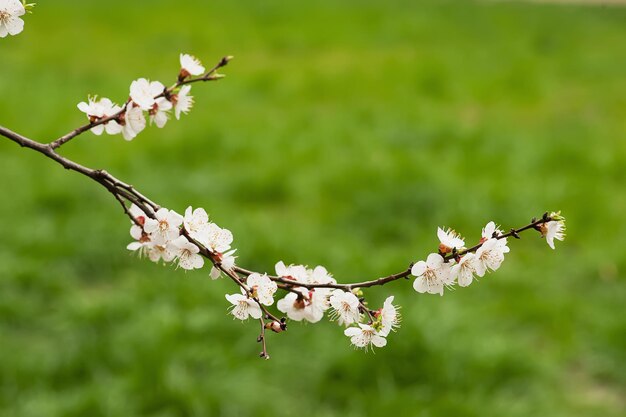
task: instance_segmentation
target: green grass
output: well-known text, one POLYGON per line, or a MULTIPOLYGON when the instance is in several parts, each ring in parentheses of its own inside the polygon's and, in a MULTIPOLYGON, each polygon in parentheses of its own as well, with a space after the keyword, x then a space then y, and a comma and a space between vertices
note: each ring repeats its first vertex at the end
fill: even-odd
POLYGON ((377 1, 258 2, 148 1, 71 2, 58 0, 39 4, 20 36, 0 40, 0 123, 40 141, 50 141, 85 121, 74 105, 93 93, 124 101, 131 80, 143 76, 168 82, 176 76, 178 52, 191 52, 209 64, 227 54, 236 55, 223 81, 195 87, 196 110, 162 130, 150 128, 132 142, 86 134, 63 148, 62 153, 90 167, 102 167, 130 182, 163 205, 181 212, 189 205, 206 207, 216 222, 232 230, 242 265, 269 271, 277 260, 325 266, 344 282, 397 272, 435 249, 437 225, 452 226, 473 241, 489 219, 511 228, 546 210, 561 209, 568 219, 568 239, 553 252, 533 234, 511 243, 512 251, 499 272, 443 297, 419 295, 404 281, 367 292, 376 304, 392 293, 403 307, 403 326, 376 355, 352 350, 336 324, 292 325, 287 333, 269 339, 271 361, 257 359, 256 322, 241 324, 228 318, 223 294, 234 290, 228 281, 210 281, 207 270, 185 273, 137 259, 126 252, 129 223, 114 200, 95 184, 5 140, 0 141, 0 218, 0 416, 427 416, 622 416, 626 410, 626 255, 626 191, 626 77, 626 9, 508 3, 377 1))

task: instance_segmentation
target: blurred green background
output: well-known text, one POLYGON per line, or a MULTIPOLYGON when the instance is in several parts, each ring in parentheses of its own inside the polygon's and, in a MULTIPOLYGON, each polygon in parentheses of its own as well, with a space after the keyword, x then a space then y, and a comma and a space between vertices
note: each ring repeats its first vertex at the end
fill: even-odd
POLYGON ((568 220, 568 238, 553 251, 533 233, 511 243, 512 251, 500 270, 468 288, 447 292, 445 297, 418 295, 406 280, 366 292, 375 306, 391 293, 402 306, 403 325, 376 354, 354 351, 339 327, 327 321, 317 325, 292 324, 288 333, 269 338, 271 361, 258 360, 257 322, 235 323, 227 313, 224 292, 236 292, 230 282, 208 280, 208 269, 188 273, 137 259, 126 251, 129 223, 112 197, 96 184, 4 139, 0 140, 1 231, 0 248, 0 416, 551 416, 623 416, 626 411, 626 224, 623 219, 626 208, 626 8, 516 3, 382 1, 135 1, 79 2, 61 0, 40 3, 19 36, 0 40, 0 124, 41 141, 50 141, 86 121, 75 105, 92 93, 124 101, 131 80, 143 76, 170 84, 177 74, 179 52, 194 53, 208 66, 228 54, 235 55, 223 81, 193 87, 197 105, 190 115, 161 129, 150 128, 129 144, 119 137, 85 135, 62 148, 62 153, 90 167, 104 168, 130 182, 163 205, 181 212, 189 205, 206 207, 215 222, 233 231, 241 265, 270 272, 276 261, 326 266, 341 282, 368 279, 399 271, 436 248, 436 226, 452 226, 474 242, 489 219, 512 228, 547 210, 562 210, 568 220))

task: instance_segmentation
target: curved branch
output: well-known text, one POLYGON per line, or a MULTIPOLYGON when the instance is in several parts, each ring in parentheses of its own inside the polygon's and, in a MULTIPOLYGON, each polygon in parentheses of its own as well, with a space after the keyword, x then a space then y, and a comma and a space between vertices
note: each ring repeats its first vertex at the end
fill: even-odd
MULTIPOLYGON (((155 219, 161 206, 137 190, 133 186, 118 179, 103 169, 92 169, 79 164, 59 154, 56 150, 60 147, 88 130, 113 120, 123 123, 124 114, 131 102, 130 97, 120 111, 113 115, 94 120, 47 144, 37 142, 0 125, 0 135, 20 145, 31 149, 53 160, 68 170, 72 170, 90 178, 104 187, 120 204, 124 212, 135 225, 142 227, 143 223, 131 213, 132 208, 127 203, 135 205, 148 217, 155 219)), ((257 341, 262 342, 261 358, 269 359, 266 344, 266 329, 278 332, 286 330, 286 319, 276 317, 266 306, 261 303, 255 289, 248 286, 248 277, 257 272, 237 266, 228 269, 222 263, 222 254, 205 246, 192 237, 183 225, 179 233, 199 249, 199 254, 210 261, 218 269, 240 287, 243 293, 257 304, 263 313, 260 319, 261 332, 257 341)), ((412 263, 407 268, 397 273, 371 280, 348 283, 313 283, 301 282, 282 276, 267 276, 276 283, 279 289, 297 294, 299 300, 306 299, 313 302, 312 290, 306 295, 302 288, 310 290, 325 288, 332 288, 350 292, 358 288, 365 288, 384 285, 394 281, 411 277, 412 263)), ((199 82, 218 80, 223 77, 215 71, 228 64, 232 57, 225 57, 203 75, 196 78, 188 78, 189 74, 181 70, 178 81, 153 98, 163 97, 174 102, 177 89, 184 85, 199 82)), ((519 233, 533 229, 543 232, 545 228, 544 224, 553 221, 559 221, 559 216, 546 213, 539 219, 533 218, 529 224, 505 233, 495 232, 491 238, 502 239, 509 237, 520 238, 519 233)), ((445 262, 455 261, 459 262, 464 255, 478 251, 487 239, 483 238, 480 242, 472 247, 439 254, 445 262)), ((359 298, 359 311, 368 316, 370 325, 380 325, 380 319, 374 310, 369 310, 362 293, 359 298)))
MULTIPOLYGON (((161 207, 149 199, 135 189, 132 185, 122 182, 104 170, 96 170, 85 167, 70 160, 60 155, 49 145, 39 143, 0 126, 0 134, 17 143, 21 146, 30 148, 56 161, 67 169, 78 172, 91 178, 102 185, 118 199, 122 197, 141 208, 149 216, 152 211, 157 210, 161 207)), ((335 288, 350 291, 356 288, 364 288, 382 285, 411 276, 411 264, 408 268, 400 272, 372 280, 344 284, 336 283, 319 284, 299 282, 281 277, 268 275, 270 279, 280 284, 282 289, 289 291, 295 287, 302 287, 310 289, 319 288, 335 288)), ((241 286, 243 286, 236 274, 247 276, 256 272, 241 267, 235 266, 232 271, 224 269, 213 253, 183 231, 183 234, 201 249, 201 253, 216 266, 241 286)), ((512 229, 507 233, 493 237, 499 239, 510 237, 519 238, 519 233, 532 229, 537 229, 541 224, 553 221, 546 213, 539 219, 534 219, 528 224, 517 229, 512 229)), ((471 252, 475 252, 482 246, 482 242, 469 248, 444 256, 445 261, 449 261, 471 252)), ((125 207, 125 212, 132 221, 136 221, 125 207)), ((263 305, 262 308, 268 316, 272 316, 263 305)), ((272 319, 277 320, 273 315, 272 319)))

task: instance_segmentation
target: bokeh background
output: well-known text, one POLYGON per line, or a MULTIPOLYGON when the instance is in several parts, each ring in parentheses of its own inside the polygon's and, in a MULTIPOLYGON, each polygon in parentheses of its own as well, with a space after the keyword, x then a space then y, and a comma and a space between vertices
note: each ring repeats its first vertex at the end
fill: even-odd
POLYGON ((84 135, 62 148, 64 154, 88 166, 104 168, 130 182, 163 205, 181 212, 189 205, 206 207, 215 222, 233 231, 241 265, 270 272, 276 261, 326 266, 341 281, 361 280, 399 271, 436 248, 436 226, 451 226, 474 242, 487 221, 494 220, 506 227, 519 226, 547 210, 562 210, 568 221, 568 239, 553 251, 534 233, 511 243, 512 251, 500 270, 468 288, 447 292, 445 297, 418 295, 407 280, 366 292, 374 305, 393 293, 403 312, 402 328, 375 354, 353 350, 339 327, 327 321, 317 325, 293 324, 286 334, 269 338, 271 361, 258 360, 257 322, 237 323, 227 315, 224 292, 236 292, 228 280, 210 281, 207 270, 186 272, 140 260, 126 252, 129 222, 109 194, 92 182, 6 140, 0 141, 0 416, 505 416, 623 416, 626 411, 626 222, 626 8, 559 4, 440 1, 258 1, 218 2, 165 0, 88 2, 59 0, 39 4, 20 36, 0 40, 0 123, 35 139, 48 142, 86 121, 75 105, 92 93, 124 101, 131 81, 142 76, 170 83, 177 74, 179 52, 194 53, 208 65, 228 54, 235 55, 223 81, 193 87, 197 104, 192 114, 161 129, 149 128, 129 144, 120 137, 84 135))

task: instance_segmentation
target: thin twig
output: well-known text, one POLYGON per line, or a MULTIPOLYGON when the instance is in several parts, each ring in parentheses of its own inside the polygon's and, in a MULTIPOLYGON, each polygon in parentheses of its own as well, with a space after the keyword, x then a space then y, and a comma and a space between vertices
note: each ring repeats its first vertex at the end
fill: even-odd
MULTIPOLYGON (((58 148, 85 132, 95 127, 109 122, 115 120, 119 121, 122 115, 125 114, 127 108, 131 101, 130 97, 118 112, 112 115, 97 119, 77 128, 53 141, 49 143, 50 148, 54 150, 58 148)), ((161 97, 170 97, 176 89, 184 85, 197 82, 214 81, 221 79, 222 77, 214 74, 218 69, 227 65, 232 58, 231 56, 225 56, 216 65, 200 77, 180 80, 170 87, 165 89, 162 93, 154 97, 155 99, 161 97)))

